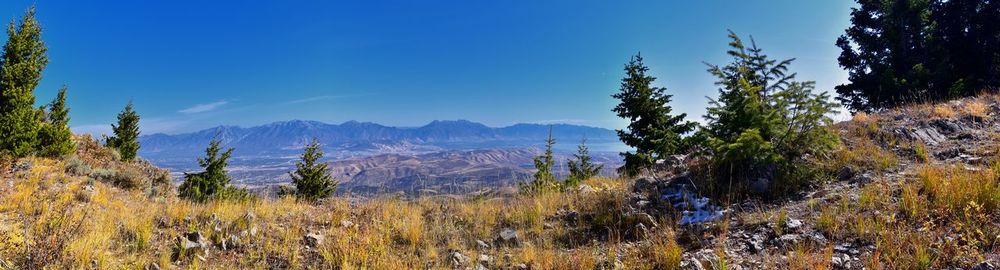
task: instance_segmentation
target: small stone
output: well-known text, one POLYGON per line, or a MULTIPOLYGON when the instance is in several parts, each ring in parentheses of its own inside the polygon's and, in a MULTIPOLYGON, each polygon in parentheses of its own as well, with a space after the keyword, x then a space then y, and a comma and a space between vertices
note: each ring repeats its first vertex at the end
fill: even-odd
POLYGON ((352 222, 348 220, 342 220, 340 223, 341 226, 345 228, 349 228, 354 227, 355 224, 352 222))
POLYGON ((638 207, 643 208, 650 204, 650 201, 646 200, 641 200, 636 203, 636 204, 638 207))
POLYGON ((514 230, 509 228, 505 228, 500 232, 499 236, 501 241, 510 242, 517 241, 518 233, 514 230))
POLYGON ((325 237, 322 235, 315 233, 310 233, 306 235, 305 234, 304 240, 307 246, 314 247, 321 245, 325 237))
POLYGON ((490 245, 487 243, 481 240, 476 240, 477 245, 480 250, 485 250, 490 248, 490 245))
POLYGON ((584 184, 582 184, 578 187, 577 191, 580 193, 589 193, 596 192, 596 190, 592 187, 588 185, 584 184))
POLYGON ((148 270, 161 270, 160 266, 156 263, 152 263, 145 268, 148 270))
POLYGON ((485 254, 481 254, 480 256, 479 254, 478 261, 481 263, 488 263, 492 262, 492 257, 489 257, 491 256, 485 254))
POLYGON ((777 239, 778 243, 782 245, 783 246, 794 246, 799 241, 800 237, 799 235, 795 234, 785 234, 787 235, 783 235, 777 239))
POLYGON ((789 229, 795 230, 796 229, 800 228, 803 224, 802 220, 791 218, 786 221, 785 226, 789 229))
POLYGON ((453 251, 449 256, 454 266, 463 266, 468 264, 471 260, 470 258, 460 253, 461 252, 453 251))
POLYGON ((988 261, 984 261, 972 267, 971 270, 995 270, 1000 269, 1000 268, 999 268, 988 261))

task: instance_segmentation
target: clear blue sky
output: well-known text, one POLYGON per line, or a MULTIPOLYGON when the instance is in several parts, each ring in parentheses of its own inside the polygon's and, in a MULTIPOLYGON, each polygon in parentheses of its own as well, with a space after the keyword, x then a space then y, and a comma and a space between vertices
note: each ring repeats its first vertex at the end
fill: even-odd
POLYGON ((799 58, 792 67, 802 79, 816 80, 820 89, 831 91, 847 77, 837 66, 835 40, 847 25, 852 1, 723 1, 363 1, 348 3, 326 1, 98 1, 7 0, 0 3, 0 14, 9 18, 18 17, 35 1, 49 51, 50 63, 37 93, 39 105, 50 100, 61 83, 70 85, 71 124, 76 131, 103 131, 130 98, 143 117, 143 133, 190 131, 223 124, 248 126, 283 120, 300 119, 337 123, 349 120, 370 121, 395 126, 419 126, 436 119, 466 119, 497 127, 520 122, 558 122, 617 128, 625 124, 610 111, 616 102, 609 96, 617 90, 624 62, 640 50, 660 83, 675 95, 674 107, 694 120, 702 118, 707 96, 717 94, 702 62, 724 63, 727 28, 753 37, 771 56, 799 58))

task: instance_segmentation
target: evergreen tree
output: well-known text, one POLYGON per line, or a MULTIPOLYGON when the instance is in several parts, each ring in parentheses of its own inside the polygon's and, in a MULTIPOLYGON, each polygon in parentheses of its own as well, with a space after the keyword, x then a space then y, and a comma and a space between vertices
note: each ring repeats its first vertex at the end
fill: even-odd
POLYGON ((974 95, 982 91, 996 92, 1000 86, 1000 23, 1000 0, 857 0, 859 5, 852 9, 851 20, 852 24, 835 43, 842 51, 838 61, 849 74, 849 82, 836 87, 841 102, 852 111, 874 111, 914 102, 934 101, 957 97, 974 95))
POLYGON ((586 144, 586 138, 584 138, 578 148, 578 152, 574 156, 576 160, 571 160, 567 161, 567 166, 569 170, 569 176, 565 181, 563 186, 570 187, 575 187, 582 181, 598 175, 603 168, 603 165, 596 165, 591 162, 591 158, 589 154, 589 150, 586 144))
POLYGON ((643 169, 648 168, 654 164, 656 160, 688 150, 690 146, 689 141, 680 136, 693 130, 697 127, 696 123, 683 121, 687 114, 671 115, 672 108, 669 106, 672 96, 666 94, 666 88, 651 85, 656 78, 645 74, 650 69, 643 64, 643 58, 637 53, 625 66, 626 75, 622 80, 619 92, 612 96, 621 102, 613 110, 619 117, 630 120, 626 130, 617 130, 620 140, 627 145, 635 149, 635 153, 628 151, 621 153, 625 161, 625 165, 619 170, 630 177, 636 175, 643 169))
POLYGON ((16 156, 26 156, 36 149, 40 118, 39 111, 34 108, 35 97, 34 91, 41 78, 41 74, 48 62, 46 54, 47 48, 41 38, 41 27, 35 17, 35 10, 33 6, 26 13, 24 17, 19 23, 11 22, 7 29, 8 39, 3 48, 3 55, 0 59, 0 135, 0 150, 16 156))
POLYGON ((200 202, 222 197, 230 181, 226 168, 228 164, 228 160, 231 156, 234 149, 230 148, 220 153, 221 149, 221 141, 216 137, 211 140, 206 151, 206 156, 197 160, 199 165, 205 170, 197 173, 185 173, 185 180, 179 187, 179 194, 181 197, 200 202))
POLYGON ((930 85, 944 91, 947 97, 969 96, 977 94, 981 91, 995 92, 1000 89, 1000 22, 1000 1, 968 0, 958 0, 942 1, 934 1, 930 8, 930 27, 928 27, 928 69, 933 71, 933 75, 930 79, 930 85))
POLYGON ((47 112, 44 118, 44 121, 39 132, 40 149, 39 153, 44 156, 56 157, 72 153, 75 149, 75 145, 72 140, 72 134, 69 127, 69 110, 66 104, 66 95, 67 87, 63 86, 59 91, 56 97, 47 107, 47 112))
POLYGON ((706 117, 707 125, 698 136, 704 138, 712 159, 713 175, 717 188, 746 187, 750 182, 760 179, 779 180, 772 190, 795 189, 812 174, 807 158, 825 156, 833 147, 836 142, 834 135, 825 127, 832 121, 826 116, 836 106, 829 102, 826 94, 813 94, 814 82, 797 82, 794 73, 787 74, 788 66, 794 59, 779 61, 769 59, 752 41, 749 49, 736 34, 729 32, 731 50, 726 53, 734 58, 727 66, 709 65, 708 71, 718 78, 719 94, 718 100, 711 100, 706 117))
POLYGON ((338 182, 334 181, 329 173, 327 164, 318 162, 323 156, 323 152, 318 141, 314 138, 311 143, 306 147, 300 161, 296 165, 296 170, 289 173, 296 188, 296 195, 300 198, 313 201, 330 196, 337 188, 338 182))
POLYGON ((534 158, 535 172, 533 181, 526 184, 522 185, 522 190, 531 193, 538 193, 553 190, 558 188, 558 183, 553 173, 554 160, 553 147, 555 140, 552 136, 552 127, 550 126, 548 138, 545 140, 546 144, 546 150, 542 156, 537 156, 534 158))
POLYGON ((117 125, 112 125, 114 136, 107 139, 106 145, 115 149, 121 154, 122 160, 127 161, 133 160, 137 155, 140 145, 138 139, 140 133, 139 128, 139 123, 140 117, 133 109, 131 100, 117 116, 118 121, 117 125))

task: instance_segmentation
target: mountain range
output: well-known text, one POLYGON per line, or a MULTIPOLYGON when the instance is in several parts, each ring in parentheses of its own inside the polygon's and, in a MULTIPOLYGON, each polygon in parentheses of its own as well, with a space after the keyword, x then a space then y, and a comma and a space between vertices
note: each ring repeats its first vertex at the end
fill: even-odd
POLYGON ((563 124, 517 124, 505 127, 491 127, 467 120, 435 121, 419 127, 393 127, 367 122, 350 121, 340 124, 331 124, 315 121, 292 120, 251 127, 221 126, 183 134, 153 134, 140 137, 140 155, 159 166, 171 169, 179 179, 181 173, 198 170, 196 158, 203 156, 210 139, 219 138, 224 146, 235 148, 230 164, 230 173, 238 184, 257 187, 288 183, 287 171, 292 170, 302 148, 315 138, 322 144, 333 174, 344 183, 344 187, 362 191, 396 191, 446 187, 450 190, 468 190, 474 185, 509 185, 532 174, 532 158, 539 154, 550 131, 557 143, 555 149, 560 161, 567 157, 585 137, 595 159, 611 166, 621 162, 616 153, 624 148, 613 130, 586 126, 563 124))

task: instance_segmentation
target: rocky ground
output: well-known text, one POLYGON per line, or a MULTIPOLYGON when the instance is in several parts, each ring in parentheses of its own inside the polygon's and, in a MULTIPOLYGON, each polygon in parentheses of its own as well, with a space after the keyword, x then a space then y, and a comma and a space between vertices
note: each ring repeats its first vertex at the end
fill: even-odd
MULTIPOLYGON (((834 177, 822 179, 805 190, 773 201, 748 200, 726 205, 698 196, 684 165, 683 156, 666 163, 675 165, 663 176, 642 178, 636 182, 631 204, 648 212, 661 213, 666 209, 678 210, 677 240, 685 250, 681 267, 685 269, 760 269, 764 268, 837 269, 902 269, 925 268, 998 269, 1000 258, 996 230, 1000 214, 995 208, 984 213, 986 231, 970 237, 966 231, 946 229, 951 226, 968 224, 950 219, 948 214, 931 213, 907 218, 900 213, 904 205, 903 191, 914 185, 917 195, 931 193, 919 184, 928 168, 955 168, 975 172, 992 170, 998 147, 996 141, 1000 126, 996 116, 1000 109, 1000 104, 993 97, 981 97, 933 105, 922 105, 870 115, 861 114, 852 121, 836 124, 845 147, 834 159, 841 163, 834 177), (898 235, 925 234, 925 241, 917 243, 893 243, 898 235), (917 245, 915 252, 928 255, 911 258, 889 258, 892 254, 909 252, 905 244, 917 245), (969 238, 978 238, 980 244, 970 243, 969 238)), ((993 202, 1000 197, 1000 192, 994 191, 986 201, 993 202)), ((994 188, 996 184, 995 174, 989 174, 994 188)), ((937 198, 927 195, 921 203, 937 198)), ((950 181, 966 181, 962 176, 950 181)))

